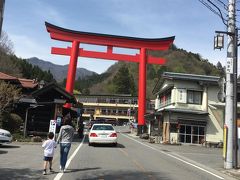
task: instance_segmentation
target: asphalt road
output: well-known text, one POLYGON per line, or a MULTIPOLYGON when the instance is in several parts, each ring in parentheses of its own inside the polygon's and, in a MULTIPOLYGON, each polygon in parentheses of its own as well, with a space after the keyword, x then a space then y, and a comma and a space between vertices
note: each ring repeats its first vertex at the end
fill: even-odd
POLYGON ((88 145, 87 136, 82 141, 78 140, 72 144, 72 146, 67 165, 67 170, 64 174, 58 173, 59 161, 59 147, 56 151, 53 163, 53 167, 56 172, 45 176, 41 174, 42 172, 42 149, 40 143, 25 144, 19 143, 14 143, 8 146, 0 147, 0 179, 30 179, 79 180, 87 179, 92 180, 129 180, 136 179, 143 180, 145 179, 154 180, 158 179, 163 180, 179 180, 183 179, 194 180, 204 180, 233 179, 222 172, 223 162, 221 156, 221 149, 207 148, 196 146, 176 146, 155 144, 151 144, 144 140, 124 132, 126 127, 120 127, 119 139, 117 147, 99 145, 94 147, 88 145))

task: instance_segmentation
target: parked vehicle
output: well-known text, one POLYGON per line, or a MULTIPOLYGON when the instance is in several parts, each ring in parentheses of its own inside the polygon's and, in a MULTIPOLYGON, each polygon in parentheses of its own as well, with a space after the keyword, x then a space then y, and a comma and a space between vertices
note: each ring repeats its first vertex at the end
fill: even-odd
MULTIPOLYGON (((106 123, 106 119, 100 118, 102 119, 97 119, 96 118, 95 123, 101 124, 99 123, 106 123)), ((108 122, 108 124, 109 124, 109 123, 108 122)))
POLYGON ((117 146, 117 133, 114 128, 111 124, 93 124, 93 125, 89 132, 89 146, 90 146, 96 143, 97 144, 114 144, 112 145, 117 146))
MULTIPOLYGON (((106 119, 98 119, 94 120, 90 120, 87 125, 88 129, 91 129, 93 125, 93 124, 97 123, 98 124, 102 124, 106 123, 106 119)), ((109 124, 108 122, 107 124, 109 124)))
POLYGON ((12 136, 10 132, 6 130, 2 129, 0 129, 0 144, 7 143, 11 143, 12 141, 12 136))
POLYGON ((116 120, 114 119, 108 119, 104 122, 108 124, 112 124, 114 126, 118 125, 117 124, 116 120))

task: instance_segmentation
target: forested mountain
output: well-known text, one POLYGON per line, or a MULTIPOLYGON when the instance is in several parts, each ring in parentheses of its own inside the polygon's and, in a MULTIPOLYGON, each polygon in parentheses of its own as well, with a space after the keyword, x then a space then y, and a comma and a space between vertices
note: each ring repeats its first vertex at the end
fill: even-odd
POLYGON ((32 79, 36 79, 39 81, 43 80, 47 82, 50 82, 55 81, 50 71, 44 71, 40 68, 38 66, 34 66, 29 63, 24 59, 19 58, 14 55, 10 54, 5 54, 4 52, 0 52, 0 72, 1 72, 20 78, 32 79))
POLYGON ((14 55, 13 46, 13 44, 6 33, 2 32, 0 40, 0 72, 1 72, 20 78, 35 79, 40 80, 38 81, 43 80, 47 82, 55 81, 50 71, 44 71, 37 66, 34 66, 30 64, 23 59, 19 58, 14 55))
MULTIPOLYGON (((40 67, 42 70, 46 71, 50 71, 53 75, 54 79, 59 82, 63 81, 67 76, 68 69, 68 65, 57 65, 50 62, 39 59, 35 57, 27 59, 27 63, 28 62, 33 65, 40 67)), ((96 73, 92 71, 90 71, 84 68, 77 68, 76 73, 76 79, 81 78, 83 78, 87 76, 96 75, 96 73)))
MULTIPOLYGON (((138 63, 118 62, 108 68, 106 72, 99 74, 83 69, 83 73, 80 75, 77 74, 77 79, 75 83, 75 89, 83 94, 128 94, 137 95, 138 89, 138 63)), ((224 73, 223 68, 220 62, 216 65, 214 65, 207 60, 202 58, 199 54, 191 53, 173 46, 169 51, 149 51, 148 53, 154 56, 166 58, 167 62, 165 66, 155 65, 147 65, 147 98, 154 98, 152 91, 156 83, 161 76, 163 72, 167 71, 172 72, 188 73, 206 75, 216 75, 218 76, 224 73)), ((17 57, 11 52, 11 48, 0 48, 0 71, 14 76, 32 79, 44 80, 48 82, 53 81, 55 76, 58 79, 62 74, 61 81, 64 77, 66 78, 67 66, 61 66, 52 64, 52 63, 33 58, 29 60, 25 60, 17 57), (36 65, 33 65, 35 60, 36 65), (31 65, 28 61, 32 63, 31 65)), ((61 82, 58 82, 63 86, 65 86, 66 79, 61 82)))
MULTIPOLYGON (((154 56, 160 57, 164 57, 167 61, 166 66, 154 65, 147 65, 147 98, 153 98, 154 96, 152 93, 153 88, 163 72, 167 71, 172 72, 184 73, 204 75, 213 75, 220 76, 223 72, 223 68, 220 62, 215 66, 206 59, 202 59, 200 55, 190 52, 188 52, 182 49, 177 49, 174 45, 170 50, 162 52, 158 51, 153 51, 147 52, 154 56)), ((109 94, 118 93, 116 94, 126 93, 133 94, 137 95, 138 89, 138 63, 117 62, 113 65, 104 73, 100 75, 96 75, 87 77, 83 79, 79 79, 77 80, 75 88, 79 90, 84 94, 86 93, 95 94, 109 94), (134 87, 130 86, 129 82, 134 82, 134 87)))

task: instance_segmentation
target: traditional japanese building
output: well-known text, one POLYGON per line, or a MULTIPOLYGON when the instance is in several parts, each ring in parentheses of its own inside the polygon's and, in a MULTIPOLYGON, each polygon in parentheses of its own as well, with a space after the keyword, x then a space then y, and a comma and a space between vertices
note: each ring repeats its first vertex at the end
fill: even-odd
POLYGON ((225 103, 220 102, 218 96, 220 89, 218 82, 220 78, 216 76, 211 76, 191 74, 176 73, 170 72, 166 72, 162 74, 163 81, 156 85, 154 91, 156 96, 155 105, 155 113, 146 116, 152 127, 151 133, 155 132, 160 138, 162 142, 173 143, 183 143, 200 144, 204 142, 214 142, 218 143, 223 141, 223 135, 224 115, 225 103))
POLYGON ((23 97, 19 100, 18 107, 18 112, 25 120, 26 126, 26 134, 31 135, 44 134, 49 131, 49 124, 50 120, 60 121, 58 129, 61 126, 62 118, 67 114, 70 113, 71 117, 77 118, 77 114, 76 110, 65 108, 62 106, 66 103, 76 104, 77 102, 74 96, 69 93, 55 83, 50 83, 31 93, 29 96, 23 97))

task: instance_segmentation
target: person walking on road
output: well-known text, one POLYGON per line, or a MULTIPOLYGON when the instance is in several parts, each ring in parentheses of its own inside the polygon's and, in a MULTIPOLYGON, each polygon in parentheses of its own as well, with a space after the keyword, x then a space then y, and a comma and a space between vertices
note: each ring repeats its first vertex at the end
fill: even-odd
POLYGON ((46 175, 47 173, 46 171, 48 163, 49 163, 49 166, 50 172, 53 172, 52 167, 52 162, 54 153, 54 149, 57 147, 57 143, 53 140, 54 136, 54 133, 53 132, 49 132, 48 135, 48 140, 44 141, 42 145, 42 146, 44 149, 44 162, 43 166, 44 170, 43 171, 43 175, 46 175))
POLYGON ((71 119, 71 117, 67 115, 67 116, 64 117, 64 124, 60 129, 57 141, 57 143, 60 143, 60 171, 63 172, 65 171, 65 167, 67 160, 68 154, 70 150, 72 141, 74 136, 74 131, 75 131, 71 124, 72 124, 71 119))

